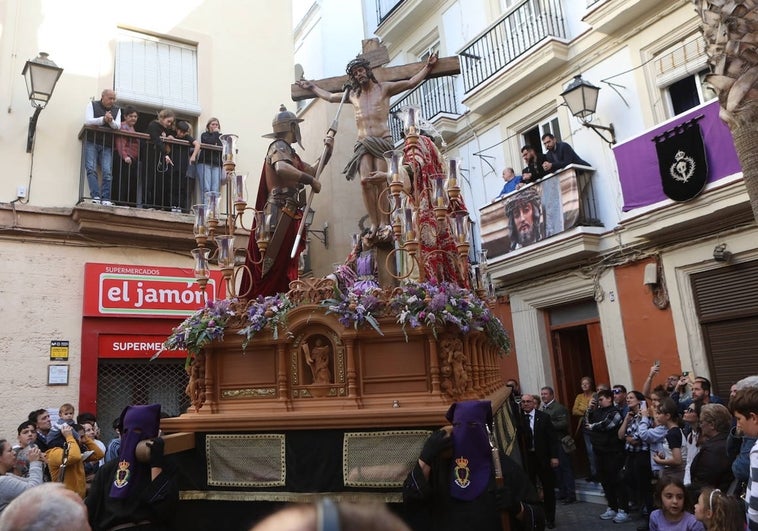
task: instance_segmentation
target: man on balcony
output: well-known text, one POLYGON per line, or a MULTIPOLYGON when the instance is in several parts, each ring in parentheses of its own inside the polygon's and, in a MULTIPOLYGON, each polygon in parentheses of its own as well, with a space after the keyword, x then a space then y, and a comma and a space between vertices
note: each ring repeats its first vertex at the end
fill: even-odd
MULTIPOLYGON (((85 169, 91 198, 96 203, 111 205, 112 164, 114 135, 93 131, 87 131, 85 141, 85 169), (99 162, 102 178, 102 187, 98 179, 97 167, 99 162)), ((91 101, 86 105, 84 126, 92 126, 119 130, 121 125, 121 110, 114 106, 116 99, 116 92, 106 88, 102 92, 100 101, 91 101)))
MULTIPOLYGON (((373 73, 369 62, 362 58, 353 59, 347 66, 346 70, 351 79, 350 100, 354 107, 358 138, 354 148, 354 155, 343 171, 349 181, 354 179, 356 173, 360 174, 364 204, 371 220, 371 238, 381 228, 389 226, 389 214, 382 212, 379 203, 379 198, 388 185, 385 176, 370 176, 373 171, 387 172, 386 164, 382 154, 394 148, 388 124, 390 98, 399 93, 414 88, 422 82, 437 62, 437 54, 431 54, 422 69, 408 80, 378 82, 373 73)), ((303 80, 296 82, 300 87, 311 91, 320 98, 330 102, 341 102, 344 93, 332 93, 319 87, 311 81, 303 80)), ((386 235, 392 234, 390 229, 386 235)))
POLYGON ((553 134, 547 133, 542 136, 543 144, 546 150, 545 161, 542 165, 545 172, 550 173, 556 172, 571 164, 577 164, 587 166, 591 165, 579 157, 568 143, 557 141, 553 134))
POLYGON ((513 168, 508 167, 503 170, 502 176, 504 183, 503 187, 500 192, 496 199, 504 196, 516 190, 518 185, 522 180, 522 176, 516 176, 513 168))
POLYGON ((538 155, 535 149, 531 146, 527 144, 521 148, 522 157, 526 165, 522 171, 522 175, 521 182, 518 188, 535 182, 541 179, 546 173, 542 167, 542 163, 544 160, 541 155, 538 155))

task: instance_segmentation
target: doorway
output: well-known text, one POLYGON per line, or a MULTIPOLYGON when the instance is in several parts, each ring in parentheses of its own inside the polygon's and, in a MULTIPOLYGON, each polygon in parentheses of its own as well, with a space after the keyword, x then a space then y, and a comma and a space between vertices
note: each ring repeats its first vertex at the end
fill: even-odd
MULTIPOLYGON (((576 397, 581 392, 580 382, 583 376, 591 376, 596 387, 598 383, 610 384, 607 363, 604 350, 597 306, 594 301, 587 301, 554 308, 548 311, 548 315, 550 330, 556 399, 571 411, 576 397)), ((583 437, 575 437, 578 449, 573 458, 575 471, 585 471, 588 466, 583 437)), ((583 418, 571 414, 571 434, 575 434, 583 418)))

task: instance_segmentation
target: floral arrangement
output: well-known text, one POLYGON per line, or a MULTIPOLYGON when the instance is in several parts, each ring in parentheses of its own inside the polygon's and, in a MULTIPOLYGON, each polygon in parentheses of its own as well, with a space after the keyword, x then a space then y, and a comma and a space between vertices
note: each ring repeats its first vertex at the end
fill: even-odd
POLYGON ((293 306, 291 302, 285 294, 276 294, 278 295, 264 297, 260 296, 254 301, 249 304, 246 313, 247 325, 241 329, 238 333, 245 336, 243 344, 243 350, 255 334, 267 326, 272 329, 274 339, 278 338, 279 329, 286 326, 286 318, 289 311, 293 306))
MULTIPOLYGON (((486 303, 469 290, 450 283, 433 284, 429 283, 407 282, 393 291, 388 302, 383 290, 374 284, 358 282, 348 276, 335 275, 337 280, 334 290, 334 296, 321 302, 320 306, 327 314, 334 313, 343 326, 358 328, 367 324, 383 336, 378 319, 387 315, 396 315, 407 337, 406 327, 416 328, 422 326, 428 326, 437 338, 438 329, 454 325, 463 333, 482 330, 503 353, 510 352, 510 340, 502 324, 491 312, 486 303)), ((286 319, 290 310, 296 306, 284 293, 261 298, 249 302, 242 313, 237 310, 241 304, 235 299, 212 300, 176 327, 153 359, 165 350, 186 349, 189 353, 187 364, 191 363, 193 357, 210 342, 222 339, 231 318, 244 326, 237 332, 245 337, 243 349, 258 332, 269 326, 274 337, 278 339, 279 331, 286 328, 286 319)))
POLYGON ((346 327, 352 326, 357 329, 366 322, 383 336, 376 317, 381 315, 384 309, 384 302, 377 296, 383 291, 379 288, 370 288, 364 289, 354 285, 345 291, 335 287, 335 297, 323 301, 320 306, 326 309, 326 314, 333 313, 337 315, 340 323, 346 327))
POLYGON ((210 342, 223 338, 225 328, 230 318, 236 315, 233 309, 236 299, 222 299, 207 302, 206 305, 187 318, 173 330, 171 335, 167 338, 162 347, 151 359, 157 358, 165 350, 187 350, 189 353, 187 361, 187 365, 191 364, 191 359, 210 342))
POLYGON ((510 340, 500 321, 494 317, 484 301, 479 298, 471 291, 454 284, 444 282, 440 284, 408 282, 394 291, 390 306, 390 310, 397 315, 397 322, 402 324, 404 333, 407 325, 414 328, 424 325, 430 328, 436 338, 438 327, 454 325, 464 333, 474 330, 486 332, 491 341, 506 353, 510 351, 510 340))

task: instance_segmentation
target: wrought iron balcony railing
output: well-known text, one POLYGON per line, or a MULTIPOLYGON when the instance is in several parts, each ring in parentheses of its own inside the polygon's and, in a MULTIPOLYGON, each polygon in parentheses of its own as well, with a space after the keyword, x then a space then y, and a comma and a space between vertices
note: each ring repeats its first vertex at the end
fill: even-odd
MULTIPOLYGON (((162 156, 146 134, 112 130, 96 127, 83 127, 79 135, 82 145, 82 151, 80 171, 79 202, 92 201, 108 205, 161 210, 188 213, 200 196, 200 180, 203 176, 193 179, 187 176, 192 148, 185 140, 166 139, 165 143, 170 146, 173 165, 164 165, 162 156), (94 159, 92 163, 98 173, 88 176, 97 183, 103 197, 93 197, 86 169, 88 156, 94 159), (109 162, 106 172, 102 171, 101 162, 109 162), (132 157, 130 165, 123 161, 128 154, 132 157)), ((202 150, 221 152, 221 147, 202 144, 202 150)))
POLYGON ((456 98, 454 77, 446 76, 427 80, 400 99, 395 102, 390 109, 390 129, 394 142, 400 141, 403 124, 398 114, 402 108, 408 105, 418 105, 421 109, 421 116, 431 121, 439 114, 448 114, 457 116, 461 114, 459 103, 456 98))
POLYGON ((470 91, 493 76, 538 43, 547 37, 566 38, 567 32, 561 0, 527 0, 499 21, 488 31, 460 52, 462 73, 465 93, 470 91))

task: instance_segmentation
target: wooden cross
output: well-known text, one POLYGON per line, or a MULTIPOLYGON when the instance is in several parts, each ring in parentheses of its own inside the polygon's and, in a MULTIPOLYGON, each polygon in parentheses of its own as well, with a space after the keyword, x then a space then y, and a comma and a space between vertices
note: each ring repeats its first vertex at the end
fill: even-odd
MULTIPOLYGON (((369 61, 374 74, 379 81, 395 81, 409 79, 421 70, 426 63, 419 62, 391 67, 381 67, 389 62, 389 55, 386 47, 376 39, 363 40, 363 53, 359 54, 357 58, 364 58, 369 61)), ((460 65, 458 56, 439 58, 435 66, 427 75, 426 79, 458 74, 460 73, 460 65)), ((343 75, 313 81, 319 87, 332 93, 342 92, 345 83, 349 81, 349 76, 343 75)), ((293 101, 305 100, 316 97, 312 91, 301 88, 296 84, 291 84, 291 96, 293 101)))

